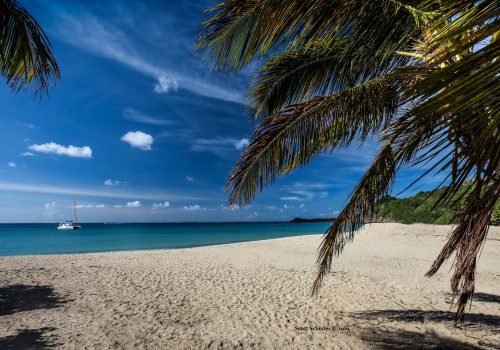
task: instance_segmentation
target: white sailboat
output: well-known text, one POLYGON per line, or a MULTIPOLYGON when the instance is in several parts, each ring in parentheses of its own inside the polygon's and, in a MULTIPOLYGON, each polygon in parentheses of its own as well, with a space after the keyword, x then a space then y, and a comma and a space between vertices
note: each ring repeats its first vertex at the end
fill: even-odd
POLYGON ((56 229, 63 230, 77 230, 81 228, 81 226, 77 224, 77 218, 76 205, 76 201, 74 197, 73 198, 73 220, 71 221, 67 221, 59 224, 58 228, 56 229))

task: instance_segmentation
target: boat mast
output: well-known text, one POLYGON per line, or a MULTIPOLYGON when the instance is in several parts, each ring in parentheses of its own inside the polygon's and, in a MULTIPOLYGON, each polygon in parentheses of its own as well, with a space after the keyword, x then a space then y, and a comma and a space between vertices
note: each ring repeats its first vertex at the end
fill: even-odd
POLYGON ((73 223, 77 223, 77 219, 76 206, 76 201, 74 196, 73 199, 73 223))

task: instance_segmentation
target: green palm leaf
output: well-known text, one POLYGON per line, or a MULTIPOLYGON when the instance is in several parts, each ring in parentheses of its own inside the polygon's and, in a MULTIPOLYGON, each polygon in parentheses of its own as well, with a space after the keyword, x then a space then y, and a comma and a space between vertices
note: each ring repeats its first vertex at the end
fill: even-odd
POLYGON ((43 92, 47 92, 51 80, 59 79, 60 75, 59 69, 55 60, 50 43, 44 32, 37 22, 23 7, 13 0, 0 0, 0 67, 2 75, 7 79, 7 83, 13 91, 18 91, 26 88, 32 83, 35 95, 43 92))
POLYGON ((374 68, 372 51, 368 48, 364 50, 358 49, 352 55, 345 52, 350 47, 349 38, 332 41, 326 41, 322 40, 310 42, 300 48, 290 49, 268 61, 260 70, 257 78, 249 94, 249 106, 255 113, 256 117, 268 116, 289 105, 303 102, 315 96, 331 95, 356 86, 361 83, 385 74, 398 61, 407 59, 398 56, 379 62, 374 68))
POLYGON ((373 215, 377 202, 390 192, 390 188, 395 178, 397 167, 397 161, 394 156, 390 145, 385 144, 380 149, 372 164, 365 173, 353 192, 347 204, 338 216, 336 220, 326 232, 319 250, 319 254, 317 262, 318 266, 318 272, 313 285, 313 294, 318 291, 326 274, 331 268, 333 256, 341 253, 346 243, 353 240, 355 233, 364 222, 373 215))
POLYGON ((269 52, 274 47, 278 47, 294 41, 306 41, 311 38, 333 40, 354 31, 358 34, 351 44, 353 49, 370 43, 378 52, 375 56, 392 56, 396 50, 406 46, 414 36, 418 34, 420 25, 430 19, 433 15, 431 10, 436 7, 433 1, 421 9, 401 1, 341 0, 291 0, 283 2, 272 0, 231 0, 207 10, 213 16, 204 22, 198 40, 199 50, 207 50, 217 68, 237 70, 249 63, 255 56, 261 56, 269 52))
POLYGON ((397 82, 388 77, 380 77, 330 96, 316 97, 306 102, 288 107, 268 118, 256 129, 249 145, 233 170, 227 186, 231 191, 230 204, 246 204, 253 199, 258 188, 274 181, 277 176, 293 168, 304 165, 315 155, 351 144, 355 140, 362 142, 371 134, 381 130, 395 114, 398 104, 398 97, 395 93, 397 82))

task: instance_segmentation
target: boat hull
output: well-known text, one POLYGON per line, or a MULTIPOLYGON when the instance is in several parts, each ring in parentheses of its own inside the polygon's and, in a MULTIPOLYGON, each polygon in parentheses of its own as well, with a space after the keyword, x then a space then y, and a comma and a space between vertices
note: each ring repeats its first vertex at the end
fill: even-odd
POLYGON ((79 230, 81 227, 78 225, 74 225, 63 224, 59 225, 57 229, 60 230, 79 230))

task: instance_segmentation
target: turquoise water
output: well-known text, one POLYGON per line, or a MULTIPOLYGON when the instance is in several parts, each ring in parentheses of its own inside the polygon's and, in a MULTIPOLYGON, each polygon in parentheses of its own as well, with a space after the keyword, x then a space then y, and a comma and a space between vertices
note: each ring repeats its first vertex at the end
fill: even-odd
POLYGON ((182 248, 277 238, 309 234, 317 234, 324 233, 329 225, 328 223, 191 223, 170 223, 168 224, 82 224, 82 230, 57 230, 57 224, 0 224, 0 256, 16 255, 57 254, 98 252, 171 248, 182 248))

